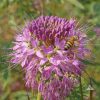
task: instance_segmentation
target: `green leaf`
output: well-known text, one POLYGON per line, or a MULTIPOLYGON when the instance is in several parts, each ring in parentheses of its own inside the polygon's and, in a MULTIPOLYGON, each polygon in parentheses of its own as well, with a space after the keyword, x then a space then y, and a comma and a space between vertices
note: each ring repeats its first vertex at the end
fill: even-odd
POLYGON ((68 2, 77 7, 81 9, 84 9, 84 6, 77 0, 67 0, 68 2))
POLYGON ((93 7, 94 11, 97 15, 100 15, 100 3, 95 3, 93 7))
MULTIPOLYGON (((12 100, 28 100, 27 94, 27 92, 23 90, 18 91, 13 93, 12 94, 11 96, 12 100)), ((28 94, 30 98, 30 99, 35 100, 36 100, 36 96, 32 97, 32 94, 30 93, 28 94)))
POLYGON ((54 0, 58 3, 64 3, 64 0, 54 0))
POLYGON ((7 69, 3 74, 3 77, 6 81, 8 79, 9 75, 9 73, 7 69))

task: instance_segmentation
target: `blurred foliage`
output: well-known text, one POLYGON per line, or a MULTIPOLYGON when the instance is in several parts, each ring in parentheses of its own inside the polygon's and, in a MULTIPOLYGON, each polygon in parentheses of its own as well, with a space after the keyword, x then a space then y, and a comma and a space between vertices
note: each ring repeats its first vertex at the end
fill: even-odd
MULTIPOLYGON (((0 0, 0 100, 28 100, 28 98, 26 90, 24 84, 24 72, 19 70, 21 70, 21 68, 19 67, 14 66, 16 65, 12 65, 8 62, 10 58, 7 55, 9 54, 11 45, 12 45, 11 41, 12 41, 15 34, 16 34, 16 30, 20 30, 22 26, 28 20, 33 19, 43 14, 46 15, 54 15, 62 17, 68 18, 68 19, 72 17, 77 18, 80 24, 84 25, 84 23, 88 24, 90 25, 87 30, 88 30, 88 34, 91 39, 93 37, 97 35, 92 31, 90 26, 100 26, 100 0, 0 0)), ((100 59, 100 40, 97 36, 90 44, 89 46, 93 52, 94 58, 93 60, 88 61, 84 61, 84 62, 88 67, 87 66, 87 71, 89 74, 93 79, 93 84, 95 89, 94 100, 100 100, 100 59)), ((76 88, 69 97, 68 99, 71 100, 80 100, 80 95, 79 86, 76 87, 76 88)), ((83 75, 83 81, 82 79, 84 93, 84 97, 88 97, 89 95, 90 94, 86 91, 86 87, 87 89, 89 83, 88 81, 88 77, 85 75, 83 75)), ((29 95, 32 100, 36 100, 36 97, 35 97, 30 90, 29 95)))

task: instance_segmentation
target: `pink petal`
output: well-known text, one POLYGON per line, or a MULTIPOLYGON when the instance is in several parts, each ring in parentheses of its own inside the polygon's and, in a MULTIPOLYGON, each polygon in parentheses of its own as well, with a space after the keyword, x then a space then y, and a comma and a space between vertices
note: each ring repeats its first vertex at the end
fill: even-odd
POLYGON ((55 58, 50 58, 49 62, 50 60, 50 64, 51 63, 54 65, 59 65, 61 61, 59 60, 53 59, 55 58))
POLYGON ((41 58, 44 58, 43 53, 42 55, 41 51, 37 50, 39 51, 36 51, 36 55, 41 58))

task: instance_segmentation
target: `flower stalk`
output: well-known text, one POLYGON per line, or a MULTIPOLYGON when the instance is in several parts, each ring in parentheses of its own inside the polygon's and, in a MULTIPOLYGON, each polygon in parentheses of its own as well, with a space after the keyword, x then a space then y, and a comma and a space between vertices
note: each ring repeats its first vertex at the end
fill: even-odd
POLYGON ((82 84, 81 75, 79 78, 80 86, 80 88, 81 100, 83 100, 83 93, 82 84))
POLYGON ((37 99, 37 100, 41 100, 41 94, 38 90, 37 99))

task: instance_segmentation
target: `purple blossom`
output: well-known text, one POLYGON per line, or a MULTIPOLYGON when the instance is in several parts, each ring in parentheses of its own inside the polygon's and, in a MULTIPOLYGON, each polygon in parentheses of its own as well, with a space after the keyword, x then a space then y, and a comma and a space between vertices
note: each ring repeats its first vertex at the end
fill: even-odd
POLYGON ((95 27, 94 30, 95 33, 96 31, 96 35, 100 37, 100 27, 95 27))
POLYGON ((21 64, 22 68, 25 70, 26 76, 25 75, 26 86, 31 88, 36 89, 41 92, 42 96, 43 96, 44 100, 62 100, 67 96, 69 95, 71 91, 77 83, 77 79, 76 77, 82 73, 82 69, 85 69, 84 64, 79 60, 81 59, 85 59, 85 55, 89 53, 89 51, 84 45, 84 44, 86 40, 86 34, 76 29, 76 21, 73 19, 68 20, 63 18, 60 18, 56 16, 41 16, 36 19, 31 21, 23 28, 22 33, 21 33, 16 36, 13 49, 11 62, 15 64, 21 64), (73 36, 75 36, 75 34, 78 38, 77 42, 75 42, 73 47, 66 51, 64 48, 65 45, 67 40, 73 36))

